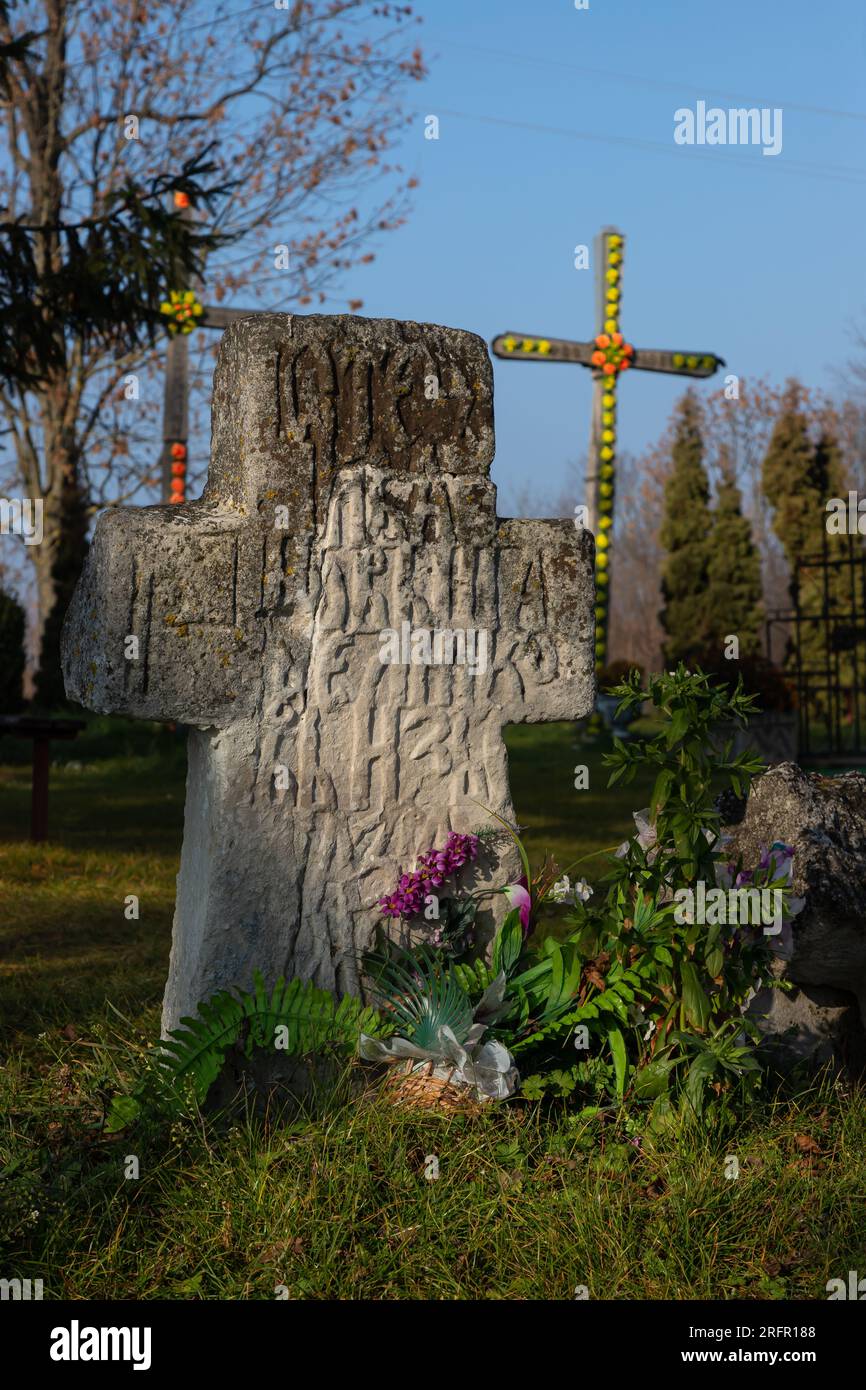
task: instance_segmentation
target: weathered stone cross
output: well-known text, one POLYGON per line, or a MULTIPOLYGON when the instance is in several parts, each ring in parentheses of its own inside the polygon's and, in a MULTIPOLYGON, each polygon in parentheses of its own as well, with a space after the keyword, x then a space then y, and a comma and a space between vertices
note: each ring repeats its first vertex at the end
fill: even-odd
MULTIPOLYGON (((181 505, 104 511, 63 632, 67 692, 89 708, 190 725, 185 829, 163 1026, 168 1030, 218 988, 248 984, 256 967, 268 978, 299 975, 342 992, 359 990, 359 957, 377 921, 376 902, 422 849, 485 822, 481 804, 513 821, 502 727, 511 722, 577 719, 593 708, 593 540, 567 521, 499 520, 489 471, 494 449, 491 367, 482 339, 449 328, 346 316, 260 315, 230 326, 222 339, 214 386, 211 465, 203 498, 181 505), (468 632, 487 633, 486 662, 445 664, 468 632), (413 635, 423 629, 455 637, 432 645, 441 663, 431 665, 413 635), (402 632, 411 624, 410 660, 402 665, 383 634, 402 632)), ((494 852, 484 876, 497 885, 515 871, 508 849, 494 852)))

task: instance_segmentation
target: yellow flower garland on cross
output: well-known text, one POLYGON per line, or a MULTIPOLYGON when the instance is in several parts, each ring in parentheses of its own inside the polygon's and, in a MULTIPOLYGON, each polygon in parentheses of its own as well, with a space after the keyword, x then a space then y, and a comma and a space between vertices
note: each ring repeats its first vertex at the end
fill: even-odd
POLYGON ((609 613, 609 571, 612 546, 616 433, 616 383, 621 372, 631 366, 633 348, 622 339, 619 321, 621 292, 620 283, 623 259, 623 236, 613 233, 606 237, 604 244, 604 332, 595 338, 596 351, 593 355, 593 367, 604 372, 605 380, 602 398, 601 433, 598 442, 598 508, 596 550, 595 665, 598 673, 604 667, 607 651, 607 632, 609 613))

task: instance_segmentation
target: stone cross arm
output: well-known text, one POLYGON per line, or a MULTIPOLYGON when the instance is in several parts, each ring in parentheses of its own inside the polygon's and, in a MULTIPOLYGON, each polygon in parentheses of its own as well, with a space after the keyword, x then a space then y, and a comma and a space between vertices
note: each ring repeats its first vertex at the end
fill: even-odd
MULTIPOLYGON (((417 854, 453 829, 467 831, 485 822, 484 807, 512 819, 502 727, 509 722, 579 718, 593 707, 593 539, 567 521, 499 520, 489 470, 493 455, 492 374, 486 347, 475 335, 435 326, 351 317, 267 315, 234 322, 223 336, 214 385, 211 466, 203 498, 184 504, 103 513, 63 633, 67 692, 91 708, 190 724, 186 824, 165 1027, 217 988, 249 981, 253 969, 312 977, 325 986, 358 991, 358 957, 376 922, 372 905, 417 854)), ((486 868, 492 880, 512 871, 506 850, 486 868)))
MULTIPOLYGON (((359 319, 272 315, 245 319, 226 333, 215 383, 212 464, 204 499, 178 507, 116 508, 100 516, 85 576, 69 616, 65 649, 69 694, 100 710, 219 728, 260 712, 265 672, 276 646, 304 688, 314 632, 331 631, 338 611, 340 631, 368 644, 379 667, 379 633, 405 623, 431 631, 486 632, 486 671, 472 678, 473 704, 488 701, 501 709, 502 720, 573 718, 576 705, 592 704, 580 652, 593 638, 586 603, 592 540, 565 521, 499 521, 488 473, 493 451, 492 390, 487 352, 479 339, 453 330, 359 319)), ((414 664, 424 665, 423 638, 418 637, 414 664)))

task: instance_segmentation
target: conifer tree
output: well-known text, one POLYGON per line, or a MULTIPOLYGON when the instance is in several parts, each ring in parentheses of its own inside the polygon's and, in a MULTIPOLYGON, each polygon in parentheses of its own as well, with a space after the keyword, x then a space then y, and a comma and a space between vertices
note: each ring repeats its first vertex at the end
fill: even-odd
POLYGON ((838 447, 827 426, 817 447, 812 442, 799 383, 792 381, 788 387, 782 409, 773 431, 763 465, 762 489, 773 511, 773 528, 791 565, 793 586, 797 561, 807 555, 816 555, 821 549, 821 531, 824 525, 826 500, 830 497, 840 495, 841 475, 838 447))
MULTIPOLYGON (((843 562, 848 554, 848 537, 826 534, 827 500, 846 495, 840 451, 832 420, 825 418, 817 441, 813 444, 798 382, 791 382, 763 466, 762 489, 773 511, 773 529, 782 545, 791 568, 790 592, 792 605, 800 607, 800 661, 811 690, 810 704, 816 713, 827 713, 827 702, 816 686, 836 679, 836 655, 828 647, 829 620, 833 615, 842 620, 850 604, 850 577, 848 564, 831 565, 827 570, 799 562, 823 558, 825 537, 827 560, 843 562)), ((842 656, 837 676, 841 685, 849 684, 853 676, 850 656, 842 656)), ((793 669, 796 657, 792 639, 785 664, 793 669)))
POLYGON ((672 455, 672 469, 665 483, 665 509, 659 538, 667 553, 662 566, 662 594, 664 605, 659 616, 665 633, 664 656, 669 665, 694 657, 710 645, 713 627, 708 601, 708 569, 712 516, 709 505, 710 488, 703 460, 703 444, 700 426, 700 410, 696 397, 689 390, 678 404, 672 455))
POLYGON ((739 640, 739 656, 746 657, 757 655, 761 649, 761 628, 763 616, 761 567, 759 555, 753 540, 750 521, 742 513, 741 497, 729 455, 725 451, 720 458, 721 479, 718 487, 710 542, 708 602, 716 643, 721 651, 728 635, 736 635, 739 640))

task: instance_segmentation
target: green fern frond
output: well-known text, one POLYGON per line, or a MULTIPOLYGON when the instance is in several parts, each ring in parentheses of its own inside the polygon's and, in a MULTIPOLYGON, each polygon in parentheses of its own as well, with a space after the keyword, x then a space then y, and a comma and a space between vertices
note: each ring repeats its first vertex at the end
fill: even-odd
POLYGON ((378 1037, 390 1031, 376 1011, 350 995, 337 1001, 332 994, 308 981, 279 979, 269 995, 261 974, 256 971, 253 991, 220 992, 199 1006, 197 1017, 186 1017, 160 1045, 157 1061, 167 1082, 174 1085, 190 1080, 198 1099, 203 1099, 223 1068, 228 1049, 243 1039, 245 1055, 251 1056, 256 1048, 274 1048, 279 1037, 279 1050, 285 1055, 304 1055, 332 1045, 347 1051, 355 1046, 361 1031, 378 1037))
POLYGON ((531 1034, 514 1041, 509 1048, 514 1054, 542 1042, 563 1037, 576 1025, 599 1019, 600 1014, 606 1014, 623 1023, 628 1021, 627 1002, 634 998, 634 991, 628 983, 621 979, 607 989, 597 994, 578 1007, 554 1016, 539 1019, 536 1028, 531 1034))
POLYGON ((196 1095, 202 1099, 217 1077, 224 1063, 226 1053, 238 1037, 245 1016, 244 999, 222 991, 199 1006, 197 1017, 184 1017, 176 1028, 159 1045, 156 1061, 168 1083, 176 1085, 188 1079, 192 1081, 196 1095))

